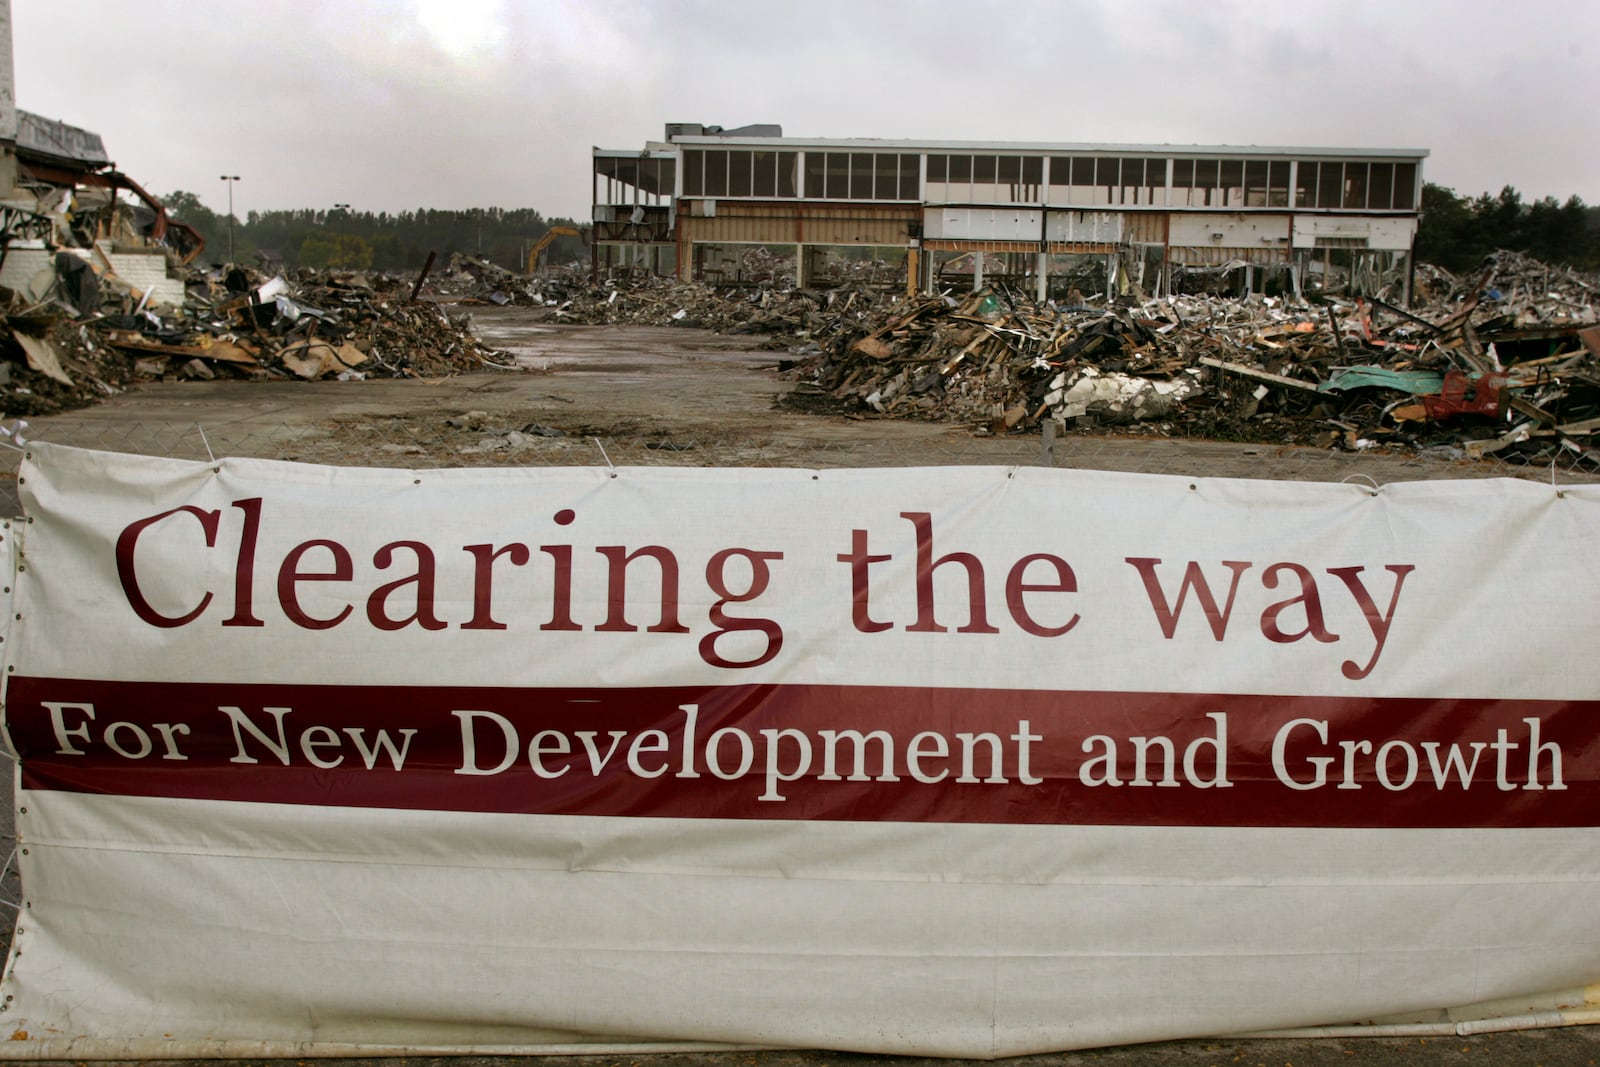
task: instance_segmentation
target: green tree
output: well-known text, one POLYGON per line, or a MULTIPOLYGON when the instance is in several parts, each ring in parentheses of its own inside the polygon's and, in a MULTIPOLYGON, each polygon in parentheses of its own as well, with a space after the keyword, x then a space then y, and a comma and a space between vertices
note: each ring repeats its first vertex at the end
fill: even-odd
POLYGON ((1478 234, 1476 217, 1469 202, 1460 197, 1451 189, 1432 183, 1424 183, 1422 199, 1422 216, 1418 229, 1415 248, 1417 258, 1455 272, 1466 270, 1480 260, 1487 249, 1483 248, 1478 234))
POLYGON ((305 236, 297 251, 297 263, 299 267, 318 270, 327 269, 337 254, 337 242, 335 237, 321 232, 313 232, 305 236))
MULTIPOLYGON (((179 190, 161 198, 169 216, 194 228, 205 242, 205 250, 202 255, 204 261, 220 263, 227 257, 228 237, 228 220, 226 215, 214 212, 205 206, 195 193, 179 190)), ((245 237, 245 229, 235 220, 234 235, 236 259, 245 258, 239 253, 254 248, 245 237)))
POLYGON ((1425 185, 1416 244, 1417 258, 1459 273, 1473 270, 1488 254, 1500 248, 1523 252, 1542 260, 1589 271, 1600 267, 1600 209, 1589 207, 1575 195, 1562 202, 1551 196, 1526 204, 1517 189, 1505 185, 1497 196, 1484 193, 1469 200, 1444 187, 1429 183, 1425 185))
MULTIPOLYGON (((423 208, 399 213, 339 211, 330 208, 252 211, 235 224, 235 259, 249 263, 257 251, 279 255, 286 265, 324 269, 331 265, 405 273, 418 272, 430 251, 445 259, 453 252, 481 254, 509 270, 524 269, 527 249, 554 224, 581 228, 570 219, 548 219, 535 209, 490 207, 448 211, 423 208), (343 256, 339 254, 338 235, 343 232, 346 244, 343 256)), ((198 229, 207 242, 206 261, 218 262, 227 255, 227 218, 208 209, 195 194, 180 190, 167 197, 169 213, 198 229)), ((552 264, 582 260, 588 256, 586 237, 561 237, 546 250, 542 262, 552 264)))
POLYGON ((314 232, 307 235, 300 244, 297 257, 299 266, 312 269, 364 270, 371 269, 373 255, 372 249, 365 239, 356 234, 346 233, 341 237, 340 233, 314 232))
POLYGON ((372 266, 373 254, 371 247, 364 237, 354 233, 346 233, 342 235, 335 234, 335 245, 336 251, 331 264, 335 269, 352 270, 370 270, 372 266))

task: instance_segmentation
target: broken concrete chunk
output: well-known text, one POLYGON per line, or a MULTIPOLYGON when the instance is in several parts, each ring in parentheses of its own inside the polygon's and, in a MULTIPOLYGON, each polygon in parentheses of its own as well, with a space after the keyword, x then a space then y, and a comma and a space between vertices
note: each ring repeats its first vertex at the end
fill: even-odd
POLYGON ((73 386, 74 382, 62 365, 63 354, 53 340, 43 336, 34 336, 18 330, 13 334, 24 351, 29 367, 67 386, 73 386))

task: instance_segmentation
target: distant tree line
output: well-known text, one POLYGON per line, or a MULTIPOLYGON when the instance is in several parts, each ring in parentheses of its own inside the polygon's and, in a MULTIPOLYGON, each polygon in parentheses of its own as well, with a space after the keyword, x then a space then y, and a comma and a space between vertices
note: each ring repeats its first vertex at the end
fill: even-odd
POLYGON ((1589 207, 1575 194, 1562 203, 1550 196, 1525 204, 1517 190, 1506 185, 1496 197, 1487 193, 1468 199, 1443 186, 1425 182, 1422 201, 1422 215, 1415 248, 1416 259, 1459 272, 1472 270, 1488 253, 1500 248, 1522 252, 1544 261, 1587 271, 1600 270, 1600 207, 1589 207))
MULTIPOLYGON (((456 211, 424 209, 394 213, 330 209, 252 211, 232 224, 233 262, 255 265, 259 252, 287 267, 352 269, 407 273, 420 270, 429 252, 437 252, 442 263, 453 251, 479 256, 511 271, 525 270, 528 252, 553 224, 579 228, 570 218, 546 218, 535 210, 490 207, 456 211)), ((228 216, 209 209, 195 194, 180 190, 162 198, 170 214, 197 229, 207 242, 202 261, 218 264, 228 259, 229 237, 228 216)), ((541 265, 589 260, 584 237, 558 236, 541 254, 541 265)))

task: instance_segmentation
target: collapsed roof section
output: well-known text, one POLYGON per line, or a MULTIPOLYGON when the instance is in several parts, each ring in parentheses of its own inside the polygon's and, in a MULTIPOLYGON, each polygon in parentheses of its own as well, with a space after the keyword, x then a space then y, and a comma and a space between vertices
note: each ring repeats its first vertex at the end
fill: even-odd
POLYGON ((12 291, 26 308, 54 305, 78 318, 97 313, 106 298, 135 306, 182 303, 184 288, 172 272, 195 259, 205 246, 195 229, 170 217, 161 201, 114 165, 98 133, 18 109, 15 141, 0 142, 0 285, 12 291))
POLYGON ((106 151, 100 135, 60 121, 46 118, 18 109, 18 124, 16 146, 19 157, 43 162, 97 169, 111 166, 112 162, 106 151))

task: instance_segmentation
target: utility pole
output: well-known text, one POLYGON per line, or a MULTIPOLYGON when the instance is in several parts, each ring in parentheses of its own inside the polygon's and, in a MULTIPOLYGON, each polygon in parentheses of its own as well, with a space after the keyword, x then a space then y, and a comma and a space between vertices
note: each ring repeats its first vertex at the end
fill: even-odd
POLYGON ((340 226, 337 257, 341 268, 345 262, 343 247, 345 236, 345 227, 351 205, 347 203, 336 203, 334 207, 340 214, 340 226))
POLYGON ((241 179, 239 175, 221 175, 220 179, 227 183, 228 195, 228 261, 231 266, 234 260, 234 222, 233 193, 234 183, 241 179))

